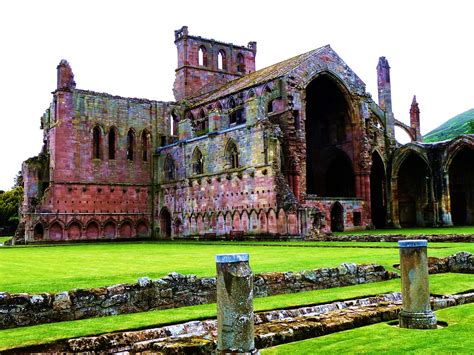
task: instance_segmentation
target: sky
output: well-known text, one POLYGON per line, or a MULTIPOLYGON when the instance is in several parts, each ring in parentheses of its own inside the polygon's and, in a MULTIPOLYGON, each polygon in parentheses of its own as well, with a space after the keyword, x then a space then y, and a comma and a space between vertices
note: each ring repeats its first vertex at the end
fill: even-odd
MULTIPOLYGON (((474 72, 471 67, 474 63, 472 7, 469 0, 432 1, 410 0, 312 0, 241 0, 237 1, 187 0, 174 1, 122 0, 17 0, 0 2, 0 190, 6 190, 12 187, 23 160, 39 154, 43 138, 39 119, 51 102, 56 83, 56 67, 62 58, 68 60, 73 70, 78 88, 124 96, 173 101, 172 89, 177 60, 173 31, 187 24, 190 34, 241 45, 257 40, 256 66, 260 69, 290 57, 329 44, 367 85, 367 90, 377 102, 376 65, 380 56, 386 56, 391 67, 391 76, 393 111, 398 120, 409 123, 409 110, 413 95, 417 96, 421 113, 421 132, 427 133, 452 117, 474 107, 474 72)), ((397 139, 404 140, 397 132, 397 139)))

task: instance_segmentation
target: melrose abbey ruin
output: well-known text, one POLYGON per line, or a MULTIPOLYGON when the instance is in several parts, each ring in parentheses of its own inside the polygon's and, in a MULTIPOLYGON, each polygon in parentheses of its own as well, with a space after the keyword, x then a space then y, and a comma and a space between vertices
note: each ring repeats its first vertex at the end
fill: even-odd
POLYGON ((401 226, 443 226, 474 223, 474 170, 465 168, 474 164, 474 138, 468 134, 446 142, 421 144, 419 109, 415 97, 411 106, 409 126, 395 119, 391 103, 390 66, 383 56, 377 65, 378 103, 373 100, 364 83, 329 45, 310 51, 257 71, 255 67, 257 44, 251 41, 245 47, 190 35, 186 26, 174 32, 178 59, 173 90, 176 101, 168 102, 124 97, 77 89, 71 66, 63 59, 57 68, 57 85, 52 102, 40 120, 45 143, 39 155, 24 162, 22 168, 25 189, 21 212, 26 242, 74 240, 153 238, 159 239, 244 237, 249 238, 302 238, 322 232, 401 226), (410 135, 412 142, 401 146, 394 138, 394 126, 399 126, 410 135))

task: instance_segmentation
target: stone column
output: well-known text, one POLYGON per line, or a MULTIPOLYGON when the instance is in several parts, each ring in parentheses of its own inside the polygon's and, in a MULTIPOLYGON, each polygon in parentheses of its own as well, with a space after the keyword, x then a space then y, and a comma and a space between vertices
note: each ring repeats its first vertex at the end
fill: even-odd
POLYGON ((402 310, 399 316, 399 324, 401 328, 426 329, 433 329, 437 327, 436 317, 431 309, 428 276, 427 240, 405 240, 398 242, 400 254, 401 282, 402 288, 402 310))
POLYGON ((253 276, 252 271, 249 265, 249 254, 221 254, 216 256, 217 276, 217 321, 218 331, 217 354, 257 354, 254 343, 253 288, 253 276))

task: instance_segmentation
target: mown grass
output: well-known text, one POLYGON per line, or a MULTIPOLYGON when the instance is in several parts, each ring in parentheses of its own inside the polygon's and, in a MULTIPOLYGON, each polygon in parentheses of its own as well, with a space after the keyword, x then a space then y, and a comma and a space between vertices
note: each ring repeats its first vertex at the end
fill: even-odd
MULTIPOLYGON (((10 329, 0 331, 0 351, 17 347, 44 344, 62 339, 99 334, 110 332, 153 327, 198 319, 212 318, 216 316, 216 304, 194 306, 114 316, 48 324, 10 329)), ((254 299, 254 310, 258 311, 289 308, 321 303, 328 303, 337 300, 356 298, 383 293, 396 292, 400 290, 400 282, 398 278, 388 281, 328 289, 258 298, 254 299)), ((472 275, 460 274, 439 274, 430 276, 430 287, 432 292, 438 294, 448 294, 457 293, 474 287, 472 275)))
POLYGON ((339 353, 370 354, 407 354, 472 354, 474 347, 474 308, 474 303, 436 311, 438 321, 448 322, 448 326, 442 329, 430 330, 424 330, 402 329, 382 323, 332 334, 307 340, 295 342, 261 350, 261 354, 335 354, 339 353))
MULTIPOLYGON (((104 286, 119 283, 134 283, 139 277, 146 276, 155 279, 174 271, 185 274, 195 274, 199 276, 215 276, 215 255, 222 253, 246 252, 250 254, 250 261, 254 273, 277 271, 297 271, 322 267, 334 267, 344 262, 355 263, 375 263, 383 265, 388 269, 393 269, 392 265, 399 262, 397 243, 319 243, 283 242, 265 245, 256 242, 234 243, 230 242, 210 244, 165 242, 144 242, 140 243, 112 243, 6 248, 0 248, 0 291, 13 292, 56 292, 74 289, 104 286), (359 248, 363 246, 384 246, 393 248, 359 248)), ((474 243, 430 243, 429 256, 447 256, 462 250, 474 253, 474 243)))
POLYGON ((425 235, 438 234, 474 234, 474 226, 455 226, 451 227, 427 228, 420 227, 397 229, 387 229, 365 230, 356 231, 348 232, 335 232, 334 235, 354 235, 369 234, 376 235, 395 234, 412 235, 421 234, 425 235))
POLYGON ((0 244, 2 244, 6 241, 12 238, 10 237, 0 237, 0 244))

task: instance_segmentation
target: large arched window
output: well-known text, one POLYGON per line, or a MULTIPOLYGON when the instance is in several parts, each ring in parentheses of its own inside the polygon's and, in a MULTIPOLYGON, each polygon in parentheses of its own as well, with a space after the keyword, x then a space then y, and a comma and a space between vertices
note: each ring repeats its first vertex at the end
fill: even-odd
POLYGON ((134 160, 135 133, 134 132, 131 128, 128 132, 127 137, 127 160, 134 160))
POLYGON ((109 131, 108 138, 108 156, 109 160, 114 160, 116 155, 116 141, 117 137, 116 130, 114 127, 111 127, 109 131))
POLYGON ((227 166, 231 169, 234 169, 239 167, 239 154, 238 149, 234 141, 230 140, 232 141, 229 141, 226 147, 225 153, 227 166))
POLYGON ((149 133, 145 130, 144 130, 141 135, 141 142, 142 156, 142 160, 144 161, 148 161, 149 149, 149 133))
POLYGON ((203 46, 201 46, 198 51, 198 65, 207 67, 208 63, 207 56, 207 49, 203 46))
POLYGON ((102 139, 101 130, 99 126, 95 126, 93 130, 93 140, 92 155, 93 159, 101 159, 101 143, 102 139))
POLYGON ((232 125, 245 123, 245 119, 244 110, 242 106, 240 105, 241 106, 236 105, 236 104, 233 98, 231 98, 228 105, 229 124, 232 125))
POLYGON ((198 147, 194 151, 192 159, 192 164, 193 174, 197 175, 205 173, 204 172, 204 159, 202 154, 198 147))
POLYGON ((237 72, 242 73, 246 72, 245 71, 245 67, 244 58, 242 54, 240 52, 237 56, 237 72))
POLYGON ((167 156, 164 163, 164 171, 165 181, 171 181, 175 180, 175 164, 174 160, 171 156, 167 156))
POLYGON ((226 54, 224 50, 220 50, 218 54, 218 70, 227 70, 227 65, 226 54))

